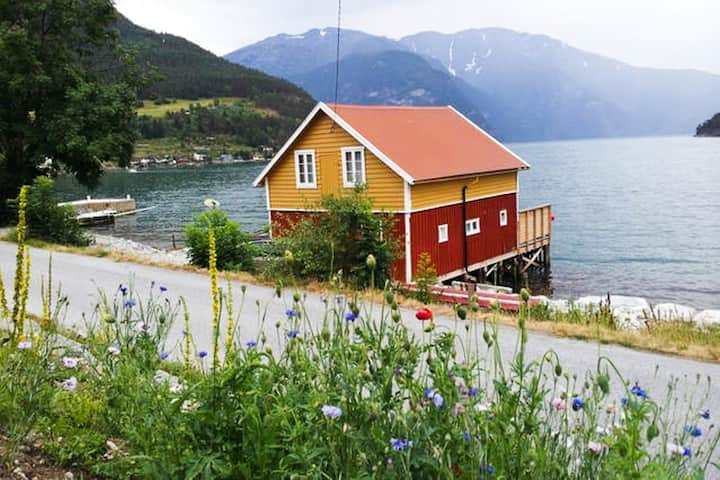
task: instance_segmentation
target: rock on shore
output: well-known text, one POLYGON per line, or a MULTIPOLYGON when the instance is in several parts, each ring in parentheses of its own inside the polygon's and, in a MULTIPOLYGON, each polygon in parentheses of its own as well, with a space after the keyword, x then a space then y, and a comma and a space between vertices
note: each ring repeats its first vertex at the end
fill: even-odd
POLYGON ((161 250, 132 240, 106 235, 95 234, 95 246, 105 248, 112 251, 126 254, 146 259, 153 262, 166 263, 178 265, 184 265, 188 263, 187 254, 187 248, 176 250, 161 250))

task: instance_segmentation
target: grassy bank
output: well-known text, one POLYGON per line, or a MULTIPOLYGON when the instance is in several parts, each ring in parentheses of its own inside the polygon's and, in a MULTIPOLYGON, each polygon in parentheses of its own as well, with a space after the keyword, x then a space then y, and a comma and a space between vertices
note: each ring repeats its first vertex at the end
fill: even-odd
POLYGON ((138 115, 145 115, 153 117, 162 117, 169 112, 177 112, 181 110, 189 110, 192 105, 208 106, 219 105, 233 105, 243 100, 239 97, 220 97, 216 98, 211 98, 191 100, 183 99, 177 99, 169 100, 168 103, 156 104, 149 100, 145 100, 143 106, 135 110, 138 115))

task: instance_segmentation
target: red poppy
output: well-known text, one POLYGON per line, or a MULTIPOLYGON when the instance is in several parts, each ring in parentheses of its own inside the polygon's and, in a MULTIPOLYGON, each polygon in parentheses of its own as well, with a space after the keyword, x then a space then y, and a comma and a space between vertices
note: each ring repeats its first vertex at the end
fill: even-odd
POLYGON ((454 465, 452 468, 454 476, 456 477, 460 477, 462 475, 462 471, 459 465, 454 465))
POLYGON ((432 318, 432 313, 428 308, 424 307, 420 308, 416 311, 416 318, 419 320, 424 321, 428 320, 432 318))

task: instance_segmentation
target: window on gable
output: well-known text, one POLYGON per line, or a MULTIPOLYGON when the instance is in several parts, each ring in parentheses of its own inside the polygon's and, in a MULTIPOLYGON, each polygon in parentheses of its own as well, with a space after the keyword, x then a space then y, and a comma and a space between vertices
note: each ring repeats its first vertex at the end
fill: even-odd
POLYGON ((343 186, 346 188, 352 188, 359 184, 366 184, 364 149, 363 147, 346 147, 341 149, 342 159, 343 186))
POLYGON ((466 236, 476 234, 480 232, 480 223, 479 218, 474 218, 472 219, 466 220, 465 225, 465 230, 466 236))
POLYGON ((446 224, 441 224, 443 225, 438 225, 438 241, 439 243, 443 243, 448 241, 448 225, 446 224))
POLYGON ((500 226, 507 226, 508 222, 507 209, 502 209, 504 210, 500 210, 499 216, 499 220, 500 226))
POLYGON ((297 188, 317 188, 316 174, 315 155, 314 150, 299 150, 295 152, 295 160, 296 182, 297 188))

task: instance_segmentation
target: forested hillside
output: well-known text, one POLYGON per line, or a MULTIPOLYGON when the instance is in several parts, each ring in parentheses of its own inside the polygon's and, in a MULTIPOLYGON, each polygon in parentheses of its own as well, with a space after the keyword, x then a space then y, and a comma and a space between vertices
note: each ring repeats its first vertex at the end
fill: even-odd
POLYGON ((156 66, 160 74, 160 79, 147 87, 141 95, 145 98, 152 98, 157 96, 190 99, 233 96, 247 98, 259 107, 270 108, 285 116, 302 117, 312 108, 313 101, 308 94, 288 81, 277 78, 253 69, 231 63, 207 51, 183 38, 165 33, 157 33, 134 24, 120 14, 117 25, 124 43, 137 49, 139 53, 139 63, 156 66))
POLYGON ((720 113, 717 113, 711 118, 707 120, 698 126, 696 130, 696 136, 703 137, 712 136, 716 136, 720 137, 720 113))

